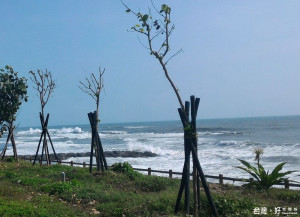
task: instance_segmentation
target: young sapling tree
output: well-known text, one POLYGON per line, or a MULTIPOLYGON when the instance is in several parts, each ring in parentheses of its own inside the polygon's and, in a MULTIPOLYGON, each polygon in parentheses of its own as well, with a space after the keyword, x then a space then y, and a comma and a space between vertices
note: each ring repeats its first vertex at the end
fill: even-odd
POLYGON ((107 170, 107 164, 104 153, 100 137, 98 131, 98 124, 100 121, 99 116, 100 96, 103 89, 104 88, 103 77, 105 70, 104 68, 102 71, 100 67, 98 76, 93 73, 83 81, 80 81, 80 85, 79 87, 82 91, 90 96, 95 100, 96 106, 96 111, 88 113, 88 115, 90 123, 92 130, 91 153, 90 156, 90 165, 89 169, 92 173, 93 153, 95 150, 95 154, 97 165, 97 169, 99 173, 101 167, 102 171, 107 170))
POLYGON ((37 93, 37 97, 39 98, 41 109, 40 116, 40 120, 42 128, 42 131, 39 142, 35 157, 33 162, 33 166, 35 164, 38 154, 41 142, 43 140, 42 152, 40 161, 40 165, 42 165, 43 158, 44 154, 45 152, 45 154, 47 165, 51 164, 51 162, 48 145, 47 142, 47 136, 49 140, 55 157, 58 162, 58 159, 48 130, 48 126, 49 114, 47 114, 46 120, 44 114, 44 111, 45 107, 54 91, 56 87, 56 83, 54 79, 53 78, 52 73, 46 69, 45 71, 38 69, 37 72, 31 71, 29 72, 31 76, 30 78, 33 83, 33 87, 36 91, 37 93))
POLYGON ((56 87, 56 83, 52 76, 52 73, 46 69, 45 71, 38 69, 37 72, 32 71, 28 72, 32 75, 31 76, 30 78, 33 83, 33 88, 36 90, 38 98, 39 98, 41 107, 41 112, 44 117, 44 109, 50 97, 54 91, 54 90, 56 87))
POLYGON ((167 66, 168 62, 174 57, 178 55, 183 50, 181 49, 171 55, 170 50, 171 52, 170 43, 170 38, 175 28, 175 25, 171 23, 171 9, 167 4, 163 4, 160 11, 154 7, 155 10, 162 19, 154 19, 149 8, 149 14, 145 13, 145 14, 131 10, 124 2, 121 3, 127 8, 126 12, 131 13, 135 15, 139 22, 139 23, 132 26, 130 31, 136 32, 146 38, 146 45, 140 41, 147 50, 149 50, 150 54, 154 56, 158 61, 162 68, 166 77, 175 93, 179 103, 182 110, 185 111, 185 109, 178 89, 169 74, 167 66))
POLYGON ((95 100, 96 106, 97 118, 98 122, 100 122, 99 117, 99 112, 100 98, 101 92, 103 89, 104 88, 103 77, 105 71, 105 67, 102 71, 100 67, 99 70, 98 78, 95 77, 97 76, 93 73, 90 74, 90 77, 87 77, 84 82, 80 81, 80 85, 79 87, 82 91, 90 96, 95 100))
POLYGON ((26 78, 18 76, 18 72, 14 71, 13 67, 7 65, 2 69, 0 71, 0 138, 6 130, 8 132, 8 136, 4 148, 1 153, 2 159, 4 159, 8 144, 9 141, 11 141, 13 149, 14 156, 14 160, 18 161, 17 150, 14 135, 14 131, 16 127, 14 123, 16 120, 17 112, 18 112, 23 101, 27 102, 28 97, 27 94, 27 82, 26 78))
POLYGON ((179 114, 184 128, 185 160, 181 185, 179 190, 175 210, 176 213, 178 211, 183 189, 185 189, 185 202, 184 207, 186 214, 189 214, 189 201, 190 189, 189 185, 190 173, 190 154, 192 151, 194 169, 193 174, 194 207, 194 215, 197 216, 200 208, 200 196, 199 175, 200 177, 210 205, 213 216, 218 216, 218 214, 205 179, 205 177, 200 164, 197 153, 197 143, 196 120, 197 112, 200 99, 193 96, 191 96, 191 107, 189 102, 185 102, 185 106, 183 103, 178 89, 169 74, 167 66, 170 60, 181 52, 181 49, 176 52, 171 54, 170 42, 170 38, 176 26, 171 21, 171 7, 165 4, 161 5, 160 11, 152 4, 155 12, 160 18, 158 19, 154 18, 150 9, 149 9, 148 13, 137 12, 128 7, 122 0, 121 2, 126 8, 126 12, 134 15, 137 19, 138 23, 131 27, 131 32, 135 32, 139 35, 143 36, 145 40, 145 44, 139 39, 140 43, 149 51, 150 55, 154 56, 158 61, 162 68, 165 76, 170 84, 175 94, 180 105, 179 114), (189 114, 191 114, 191 122, 189 119, 189 114), (190 107, 191 109, 191 113, 189 113, 190 107))

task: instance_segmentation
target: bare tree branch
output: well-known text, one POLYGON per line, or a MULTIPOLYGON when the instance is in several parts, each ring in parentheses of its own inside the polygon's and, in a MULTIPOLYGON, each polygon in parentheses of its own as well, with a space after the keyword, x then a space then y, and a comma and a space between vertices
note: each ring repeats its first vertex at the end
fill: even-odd
POLYGON ((39 97, 41 105, 42 114, 44 115, 44 108, 53 92, 56 87, 56 83, 52 76, 52 73, 46 69, 45 71, 38 69, 37 72, 31 71, 29 72, 31 75, 30 79, 33 83, 33 87, 37 92, 37 96, 39 97))
POLYGON ((181 49, 178 51, 169 58, 165 63, 166 66, 167 64, 172 58, 176 56, 180 53, 184 51, 181 49))
POLYGON ((99 68, 99 79, 97 79, 94 73, 91 73, 85 80, 85 82, 79 81, 79 82, 81 86, 77 86, 85 93, 86 93, 94 99, 96 103, 97 115, 98 121, 99 119, 99 108, 100 96, 101 92, 104 87, 103 80, 103 75, 105 71, 105 67, 102 72, 100 66, 99 68))
POLYGON ((145 48, 149 50, 150 50, 150 48, 144 45, 138 36, 137 37, 141 45, 145 48))
POLYGON ((171 24, 171 8, 165 4, 162 5, 160 11, 155 7, 152 0, 151 1, 154 9, 162 18, 154 21, 150 9, 149 10, 149 14, 143 14, 135 12, 132 10, 121 0, 122 3, 126 9, 126 13, 131 13, 135 15, 139 21, 142 27, 138 28, 141 26, 137 24, 131 28, 133 31, 146 36, 147 41, 149 47, 146 49, 150 49, 152 55, 154 55, 159 62, 162 67, 166 77, 171 85, 175 93, 181 108, 184 113, 186 114, 184 106, 180 96, 179 91, 170 77, 166 66, 169 61, 174 57, 178 55, 182 50, 178 51, 166 60, 165 59, 169 53, 170 49, 169 39, 172 33, 175 28, 175 25, 171 24), (164 38, 156 50, 155 48, 154 39, 158 39, 160 35, 164 38), (152 37, 152 33, 154 34, 152 37), (157 31, 154 33, 152 32, 157 31))

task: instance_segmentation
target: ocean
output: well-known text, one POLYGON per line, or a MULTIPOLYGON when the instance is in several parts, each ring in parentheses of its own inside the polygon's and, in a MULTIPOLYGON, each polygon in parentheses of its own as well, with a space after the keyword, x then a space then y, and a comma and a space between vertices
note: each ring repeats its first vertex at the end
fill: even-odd
MULTIPOLYGON (((231 119, 223 119, 201 120, 197 120, 198 144, 198 153, 201 165, 206 175, 217 175, 222 174, 228 177, 245 178, 249 178, 249 175, 235 166, 242 166, 237 159, 243 159, 255 164, 254 158, 253 149, 259 147, 264 149, 264 153, 261 159, 261 164, 267 169, 272 170, 275 166, 281 162, 287 162, 282 171, 291 170, 299 170, 300 160, 300 116, 283 116, 281 117, 239 118, 231 119)), ((184 160, 183 133, 182 125, 180 121, 165 121, 161 122, 155 122, 108 124, 100 124, 99 129, 101 140, 105 151, 149 151, 157 154, 157 157, 141 158, 106 158, 109 165, 117 162, 129 162, 133 167, 140 168, 146 168, 150 167, 157 170, 172 170, 178 172, 182 171, 184 160)), ((63 126, 57 126, 49 127, 49 131, 57 153, 80 152, 90 152, 91 132, 90 125, 85 125, 63 126)), ((36 151, 41 131, 39 127, 22 127, 17 128, 15 137, 17 146, 18 154, 23 155, 29 154, 34 155, 36 151)), ((90 162, 88 157, 70 158, 69 161, 80 162, 90 162)), ((300 181, 300 173, 290 174, 290 179, 300 181)), ((5 142, 5 135, 0 140, 0 151, 3 147, 5 142)), ((7 154, 12 154, 11 146, 9 146, 7 154)))

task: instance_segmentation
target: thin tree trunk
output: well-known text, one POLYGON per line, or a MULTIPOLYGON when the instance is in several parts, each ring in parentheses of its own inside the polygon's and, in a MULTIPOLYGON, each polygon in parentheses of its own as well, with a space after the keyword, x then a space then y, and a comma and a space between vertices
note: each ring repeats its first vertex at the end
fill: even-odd
POLYGON ((18 162, 19 162, 18 159, 17 150, 15 141, 13 131, 12 133, 11 140, 13 148, 14 156, 14 160, 18 162))

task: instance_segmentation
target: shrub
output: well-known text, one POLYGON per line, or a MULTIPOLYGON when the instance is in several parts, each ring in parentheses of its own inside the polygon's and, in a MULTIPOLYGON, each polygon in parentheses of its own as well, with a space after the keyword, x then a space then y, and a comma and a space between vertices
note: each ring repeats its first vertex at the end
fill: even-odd
POLYGON ((70 183, 62 182, 58 183, 55 183, 47 184, 43 186, 42 186, 41 190, 45 192, 51 194, 49 195, 60 194, 70 191, 72 186, 71 185, 70 183))
POLYGON ((132 167, 128 162, 123 162, 125 163, 116 163, 111 166, 113 171, 120 173, 126 174, 130 179, 130 180, 134 180, 138 177, 142 175, 141 174, 135 171, 132 167))
POLYGON ((140 179, 136 180, 137 185, 142 191, 149 192, 158 192, 164 190, 168 187, 169 183, 169 180, 166 178, 159 177, 153 176, 149 177, 146 176, 140 179))
POLYGON ((6 158, 6 160, 4 161, 9 162, 14 162, 15 161, 13 157, 9 156, 11 157, 6 158))

